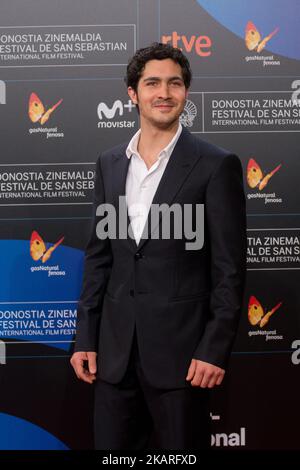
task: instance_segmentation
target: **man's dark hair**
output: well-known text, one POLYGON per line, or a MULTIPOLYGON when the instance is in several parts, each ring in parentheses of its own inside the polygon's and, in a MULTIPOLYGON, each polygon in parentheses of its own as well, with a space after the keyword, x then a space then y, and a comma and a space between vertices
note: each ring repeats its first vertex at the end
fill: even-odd
POLYGON ((188 90, 190 86, 192 74, 189 62, 185 55, 180 50, 169 45, 170 44, 155 43, 151 44, 149 47, 138 49, 128 64, 127 69, 127 73, 125 79, 127 86, 133 88, 133 90, 137 91, 137 86, 147 62, 151 60, 157 60, 172 59, 173 61, 181 66, 182 74, 185 86, 188 90))

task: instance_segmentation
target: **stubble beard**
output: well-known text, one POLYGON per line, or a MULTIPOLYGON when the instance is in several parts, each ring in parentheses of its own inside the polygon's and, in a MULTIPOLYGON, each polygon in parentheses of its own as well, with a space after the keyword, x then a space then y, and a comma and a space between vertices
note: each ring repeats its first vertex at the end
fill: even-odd
POLYGON ((161 119, 152 117, 148 118, 149 122, 155 127, 156 127, 161 130, 167 130, 173 127, 175 123, 178 123, 179 121, 180 116, 184 108, 184 104, 181 109, 174 115, 171 117, 165 116, 167 117, 161 119))

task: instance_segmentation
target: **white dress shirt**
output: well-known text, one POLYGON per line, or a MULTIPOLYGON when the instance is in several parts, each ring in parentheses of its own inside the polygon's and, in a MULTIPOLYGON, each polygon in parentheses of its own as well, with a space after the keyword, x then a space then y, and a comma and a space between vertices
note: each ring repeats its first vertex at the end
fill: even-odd
POLYGON ((141 131, 140 129, 132 138, 126 150, 126 155, 130 160, 126 182, 126 201, 130 223, 137 246, 138 245, 146 222, 153 198, 171 155, 182 131, 182 127, 180 123, 177 132, 167 146, 159 153, 158 158, 152 166, 148 169, 144 161, 137 150, 141 131))

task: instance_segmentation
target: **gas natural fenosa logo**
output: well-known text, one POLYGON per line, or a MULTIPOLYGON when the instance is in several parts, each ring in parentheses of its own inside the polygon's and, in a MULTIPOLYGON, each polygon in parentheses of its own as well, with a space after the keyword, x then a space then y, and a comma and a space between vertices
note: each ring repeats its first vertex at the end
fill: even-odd
POLYGON ((272 309, 266 312, 261 304, 257 299, 256 297, 252 295, 249 300, 248 309, 248 319, 250 324, 254 326, 259 325, 261 329, 262 328, 268 323, 271 316, 281 307, 282 303, 282 302, 277 303, 272 309))
POLYGON ((63 241, 65 237, 62 237, 53 245, 46 249, 46 245, 44 241, 37 231, 33 231, 31 236, 30 243, 30 252, 31 258, 35 261, 42 261, 42 263, 44 263, 49 260, 52 254, 63 241))
POLYGON ((47 109, 42 101, 36 93, 32 92, 29 98, 28 109, 28 116, 31 122, 35 124, 40 124, 40 126, 31 128, 29 130, 29 135, 36 134, 41 134, 45 135, 47 139, 52 137, 59 138, 64 137, 64 132, 58 132, 58 127, 44 127, 44 125, 50 118, 53 112, 60 106, 64 99, 61 99, 49 108, 47 109))
POLYGON ((271 330, 262 329, 269 323, 270 319, 279 309, 283 303, 282 301, 278 302, 275 306, 270 309, 265 309, 257 298, 252 294, 249 299, 248 308, 248 320, 251 325, 259 328, 248 330, 248 337, 264 337, 266 341, 276 341, 283 340, 284 336, 275 329, 271 330))
POLYGON ((245 30, 245 44, 247 49, 251 52, 258 53, 244 57, 246 62, 260 62, 263 67, 270 66, 280 66, 280 61, 278 58, 274 58, 274 55, 271 54, 267 55, 261 55, 261 53, 268 43, 278 32, 279 28, 277 27, 270 33, 267 36, 263 37, 258 29, 252 21, 248 21, 245 30))
POLYGON ((36 93, 32 92, 30 96, 29 101, 28 110, 28 114, 29 118, 33 123, 40 122, 42 125, 47 122, 51 115, 61 103, 62 103, 63 99, 61 99, 55 104, 46 111, 46 110, 43 103, 36 93))
POLYGON ((247 199, 249 200, 256 199, 264 201, 264 204, 281 204, 283 201, 282 197, 279 197, 274 190, 271 192, 264 192, 265 187, 269 184, 270 179, 281 169, 282 164, 280 163, 272 170, 268 172, 264 172, 259 164, 254 158, 250 158, 247 165, 246 174, 247 183, 249 188, 258 190, 258 192, 247 192, 247 199))
POLYGON ((262 37, 260 33, 252 21, 248 21, 245 31, 245 43, 248 50, 252 51, 256 51, 259 53, 264 49, 266 45, 279 30, 277 26, 270 34, 263 38, 262 37))
POLYGON ((251 189, 258 188, 260 191, 265 188, 272 176, 281 168, 282 164, 277 165, 272 171, 264 175, 260 166, 253 158, 250 158, 247 167, 247 181, 248 185, 251 189))

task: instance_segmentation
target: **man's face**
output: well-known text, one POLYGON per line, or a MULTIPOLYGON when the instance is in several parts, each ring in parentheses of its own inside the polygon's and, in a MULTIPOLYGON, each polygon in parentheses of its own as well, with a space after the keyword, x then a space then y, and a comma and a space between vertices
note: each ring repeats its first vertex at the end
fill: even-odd
POLYGON ((130 86, 128 89, 128 93, 133 103, 139 105, 141 124, 148 122, 150 124, 160 129, 167 129, 178 121, 180 115, 183 111, 187 94, 182 75, 181 66, 170 59, 152 60, 146 63, 144 70, 138 84, 136 93, 130 86))

